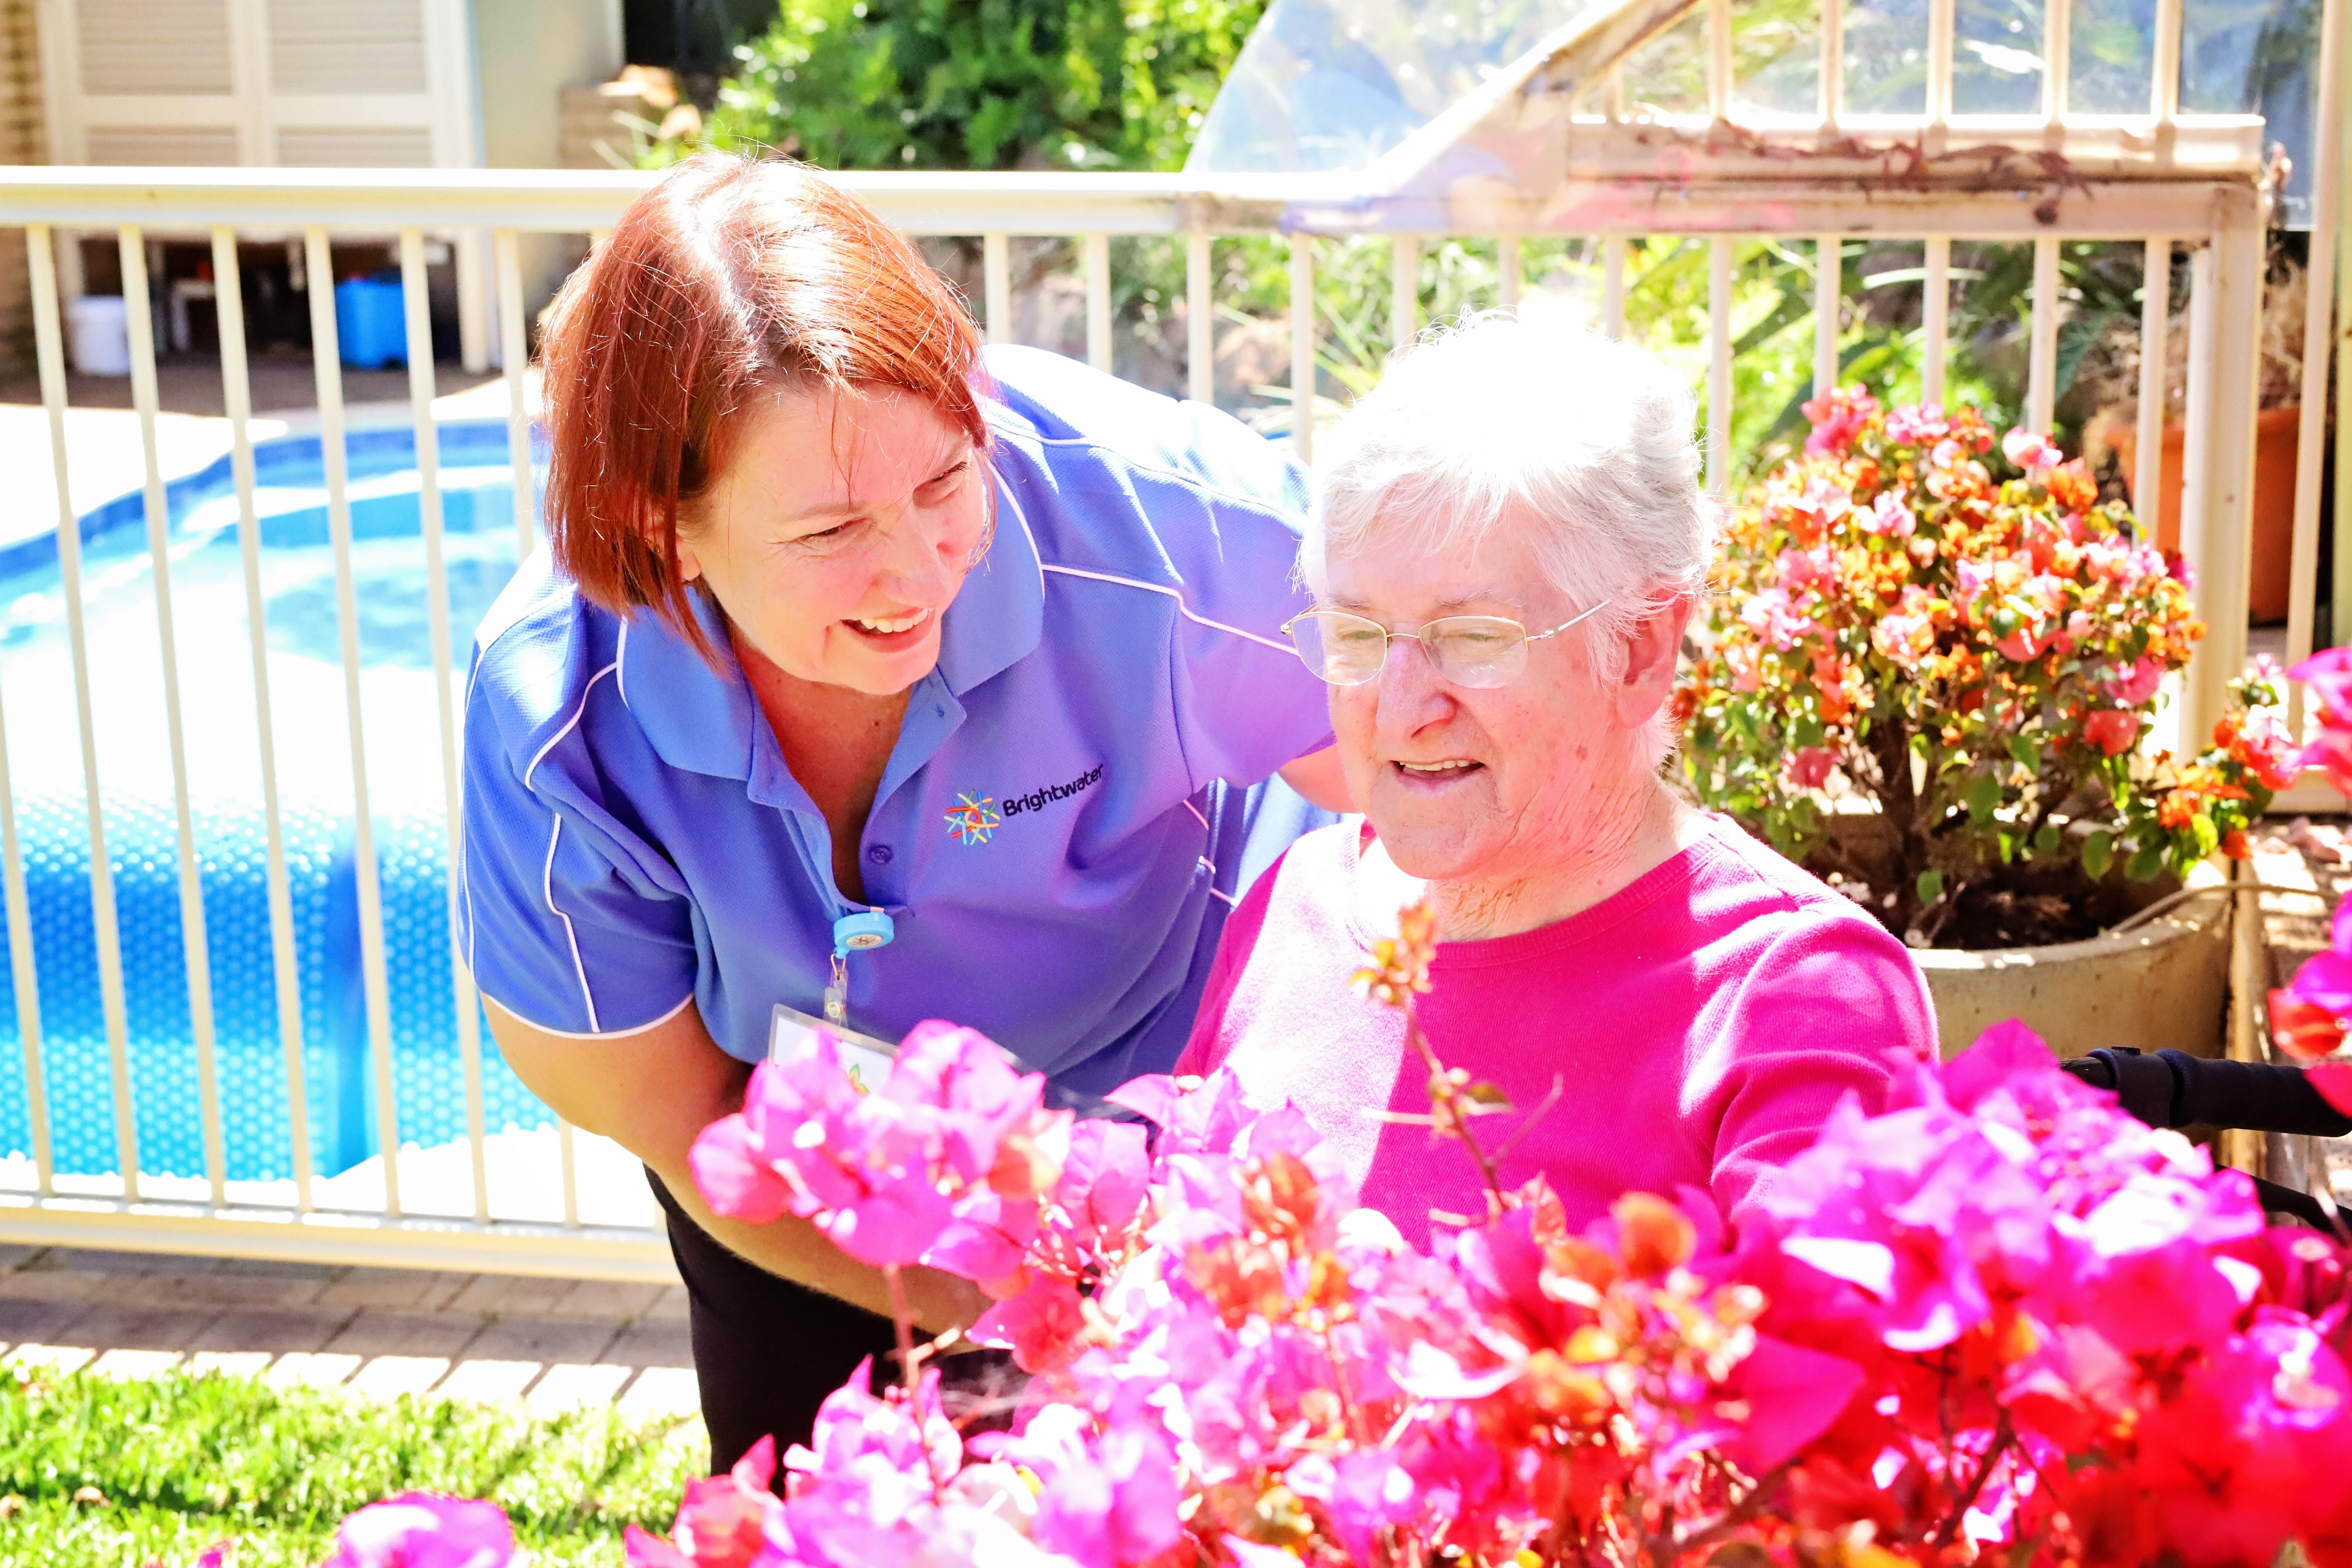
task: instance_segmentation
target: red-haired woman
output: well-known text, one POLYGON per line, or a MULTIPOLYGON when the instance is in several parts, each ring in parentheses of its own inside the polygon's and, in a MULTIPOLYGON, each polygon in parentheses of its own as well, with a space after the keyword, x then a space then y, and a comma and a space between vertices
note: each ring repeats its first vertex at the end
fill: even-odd
MULTIPOLYGON (((693 1190, 686 1153, 700 1127, 737 1106, 779 1003, 813 1014, 835 1001, 854 1029, 891 1038, 930 1016, 980 1026, 1077 1104, 1176 1058, 1228 911, 1253 875, 1321 814, 1268 782, 1279 772, 1309 798, 1341 805, 1323 688, 1294 658, 1279 628, 1306 605, 1290 582, 1307 486, 1276 449, 1214 409, 1168 401, 1045 353, 1003 348, 985 355, 955 294, 872 212, 805 168, 707 156, 677 167, 636 202, 561 294, 542 347, 552 457, 545 509, 550 548, 527 563, 478 630, 467 713, 463 938, 499 1046, 521 1079, 572 1123, 618 1140, 649 1167, 690 1298, 693 1342, 716 1467, 769 1432, 794 1439, 860 1357, 889 1349, 884 1282, 792 1217, 761 1227, 716 1220, 693 1190)), ((919 1275, 913 1299, 929 1325, 965 1321, 976 1303, 961 1280, 919 1275)))

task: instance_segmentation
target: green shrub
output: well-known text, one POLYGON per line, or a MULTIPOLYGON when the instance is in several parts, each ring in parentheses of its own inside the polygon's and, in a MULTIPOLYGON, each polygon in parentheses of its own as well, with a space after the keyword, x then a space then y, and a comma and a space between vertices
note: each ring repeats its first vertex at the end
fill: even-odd
POLYGON ((1264 8, 1265 0, 785 0, 768 31, 740 47, 705 136, 715 146, 780 149, 825 167, 959 169, 1027 167, 1162 169, 1179 168, 1209 103, 1264 8))

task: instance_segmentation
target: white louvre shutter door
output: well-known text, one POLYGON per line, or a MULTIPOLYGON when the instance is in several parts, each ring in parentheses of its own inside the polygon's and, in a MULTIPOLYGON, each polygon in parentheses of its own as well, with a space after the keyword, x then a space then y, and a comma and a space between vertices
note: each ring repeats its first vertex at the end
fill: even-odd
POLYGON ((74 0, 73 13, 78 37, 82 93, 89 96, 228 95, 234 91, 226 0, 74 0))
POLYGON ((280 95, 419 95, 428 90, 422 0, 268 0, 272 90, 280 95))

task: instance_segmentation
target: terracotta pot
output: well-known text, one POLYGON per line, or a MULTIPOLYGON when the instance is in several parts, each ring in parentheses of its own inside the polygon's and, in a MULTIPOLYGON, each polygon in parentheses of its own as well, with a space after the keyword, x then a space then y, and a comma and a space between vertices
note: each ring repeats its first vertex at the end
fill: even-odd
MULTIPOLYGON (((2252 619, 2260 625, 2284 621, 2288 614, 2294 496, 2298 443, 2299 405, 2263 409, 2258 413, 2252 501, 2250 605, 2252 619)), ((2185 426, 2168 423, 2164 428, 2161 458, 2161 501, 2156 519, 2158 542, 2167 551, 2179 549, 2184 468, 2185 426)), ((2137 487, 2136 429, 2127 427, 2116 432, 2115 443, 2128 492, 2137 487)))
POLYGON ((2193 899, 2140 927, 2071 943, 1981 952, 1934 949, 1915 952, 1935 1003, 1941 1047, 1948 1058, 1975 1040, 1984 1030, 2011 1018, 2021 1019, 2064 1058, 2106 1046, 2132 1046, 2149 1052, 2170 1047, 2204 1058, 2224 1054, 2230 947, 2227 896, 2193 899))

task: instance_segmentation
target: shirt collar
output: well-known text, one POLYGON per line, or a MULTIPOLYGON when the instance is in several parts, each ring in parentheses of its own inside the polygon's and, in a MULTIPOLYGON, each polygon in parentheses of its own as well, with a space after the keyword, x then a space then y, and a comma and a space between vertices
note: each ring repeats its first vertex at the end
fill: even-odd
MULTIPOLYGON (((640 612, 625 624, 618 658, 621 696, 657 754, 671 766, 715 776, 749 781, 754 769, 756 703, 732 650, 725 619, 710 595, 690 588, 685 599, 716 658, 716 668, 658 613, 640 612)), ((939 675, 959 697, 1033 652, 1042 641, 1044 594, 1040 558, 1020 505, 1002 476, 995 475, 996 520, 989 552, 971 570, 942 618, 939 675)))
POLYGON ((1013 488, 992 458, 995 512, 993 536, 987 553, 973 566, 943 617, 939 672, 950 690, 961 696, 1033 652, 1042 641, 1044 595, 1041 558, 1013 488))
POLYGON ((723 616, 708 595, 690 587, 683 597, 711 649, 717 668, 658 613, 644 610, 625 623, 618 657, 621 697, 657 754, 673 767, 724 778, 751 778, 756 703, 733 652, 723 616))

